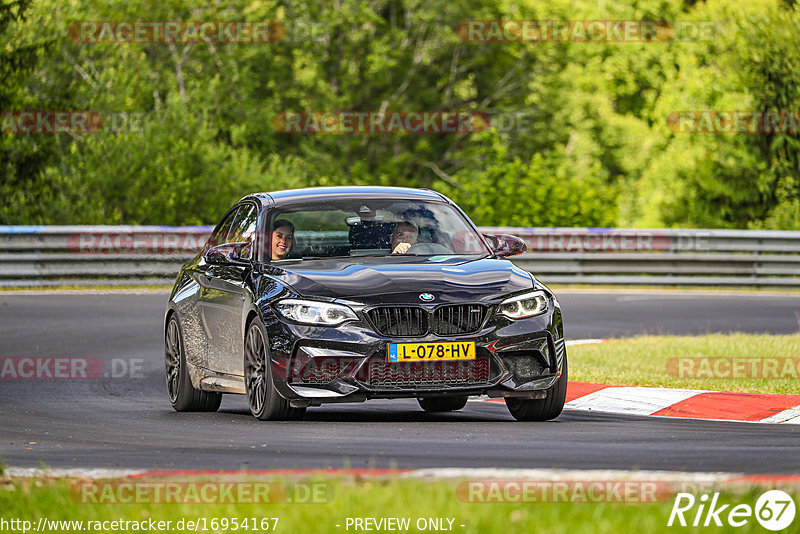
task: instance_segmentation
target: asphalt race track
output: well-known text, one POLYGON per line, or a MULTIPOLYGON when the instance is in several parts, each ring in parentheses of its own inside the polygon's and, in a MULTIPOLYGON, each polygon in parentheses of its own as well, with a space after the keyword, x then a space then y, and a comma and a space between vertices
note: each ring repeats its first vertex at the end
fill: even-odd
MULTIPOLYGON (((259 469, 373 467, 482 467, 628 469, 770 473, 800 472, 800 425, 774 425, 619 416, 566 410, 555 422, 516 424, 502 404, 471 402, 460 412, 443 415, 425 414, 413 400, 381 401, 309 409, 303 422, 258 422, 249 414, 243 397, 228 395, 217 414, 178 414, 169 407, 163 382, 162 318, 167 293, 131 294, 0 294, 0 357, 85 357, 102 359, 106 372, 121 375, 82 380, 0 379, 0 458, 7 467, 89 467, 175 469, 259 469)), ((729 293, 725 294, 618 291, 610 292, 558 292, 563 307, 568 339, 626 336, 641 333, 672 334, 740 331, 778 333, 798 332, 800 320, 800 295, 729 293)))

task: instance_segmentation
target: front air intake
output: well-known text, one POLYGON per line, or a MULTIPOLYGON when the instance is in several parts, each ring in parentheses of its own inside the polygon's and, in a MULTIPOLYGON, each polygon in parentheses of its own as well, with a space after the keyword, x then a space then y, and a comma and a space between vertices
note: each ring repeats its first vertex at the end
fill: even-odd
POLYGON ((426 335, 428 331, 428 314, 423 308, 410 306, 387 306, 370 309, 366 313, 369 319, 380 334, 389 337, 417 337, 426 335))
POLYGON ((460 305, 450 305, 437 308, 434 313, 433 322, 433 331, 438 335, 442 336, 475 333, 479 331, 485 319, 487 310, 485 306, 473 304, 464 304, 460 305))

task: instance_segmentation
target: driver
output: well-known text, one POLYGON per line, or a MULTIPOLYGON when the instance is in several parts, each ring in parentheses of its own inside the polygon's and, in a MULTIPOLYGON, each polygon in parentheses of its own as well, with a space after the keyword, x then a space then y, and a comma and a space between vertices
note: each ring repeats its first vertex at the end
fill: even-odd
POLYGON ((282 219, 274 222, 271 243, 271 254, 272 260, 281 260, 286 259, 289 254, 292 250, 294 243, 294 227, 292 223, 286 220, 282 219))
POLYGON ((404 221, 397 224, 390 237, 390 242, 392 250, 392 254, 405 254, 413 244, 417 243, 418 235, 418 229, 411 221, 404 221))

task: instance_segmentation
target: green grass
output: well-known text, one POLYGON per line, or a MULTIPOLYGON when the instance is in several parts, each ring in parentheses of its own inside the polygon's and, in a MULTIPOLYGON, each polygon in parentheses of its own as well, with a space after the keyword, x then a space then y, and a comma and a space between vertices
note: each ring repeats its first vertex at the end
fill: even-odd
MULTIPOLYGON (((334 533, 355 532, 345 528, 347 517, 409 517, 413 525, 420 518, 453 518, 453 532, 475 534, 518 532, 532 532, 576 534, 635 532, 707 532, 708 528, 666 527, 673 503, 672 495, 656 503, 491 503, 464 502, 463 493, 457 492, 458 481, 432 481, 387 479, 329 478, 324 480, 331 485, 331 497, 326 503, 309 504, 83 504, 67 480, 7 479, 0 481, 0 518, 31 520, 34 524, 42 517, 53 520, 168 520, 207 518, 279 518, 277 533, 334 533)), ((763 490, 751 488, 734 493, 724 491, 719 502, 741 503, 753 506, 763 490)), ((765 532, 753 518, 742 528, 711 528, 711 532, 765 532)), ((793 492, 795 502, 800 502, 800 493, 793 492)), ((408 532, 419 532, 412 526, 408 532)))
POLYGON ((713 334, 702 336, 646 336, 612 341, 600 344, 572 346, 568 348, 571 380, 617 385, 652 386, 723 391, 785 394, 800 394, 800 334, 784 335, 713 334), (718 367, 724 376, 714 369, 715 361, 710 359, 708 366, 692 363, 692 367, 685 367, 681 377, 677 358, 755 358, 760 360, 753 367, 758 370, 765 360, 780 358, 775 367, 775 379, 767 367, 769 377, 751 376, 749 362, 738 376, 725 377, 733 374, 733 368, 718 367), (788 363, 784 358, 792 358, 788 363))

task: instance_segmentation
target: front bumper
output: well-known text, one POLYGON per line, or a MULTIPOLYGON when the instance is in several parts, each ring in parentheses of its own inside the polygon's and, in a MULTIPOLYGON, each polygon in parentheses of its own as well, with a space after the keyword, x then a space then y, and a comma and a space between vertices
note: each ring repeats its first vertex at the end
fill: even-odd
POLYGON ((333 402, 358 402, 374 398, 387 398, 486 395, 497 397, 543 398, 559 377, 565 352, 560 312, 557 308, 541 316, 513 321, 501 316, 490 315, 480 331, 471 335, 437 336, 432 334, 416 338, 394 338, 378 335, 366 321, 347 323, 336 328, 306 326, 288 323, 273 315, 265 322, 270 342, 273 380, 279 393, 298 407, 333 402), (388 344, 393 343, 425 343, 474 341, 476 345, 476 359, 397 363, 388 361, 388 344))

